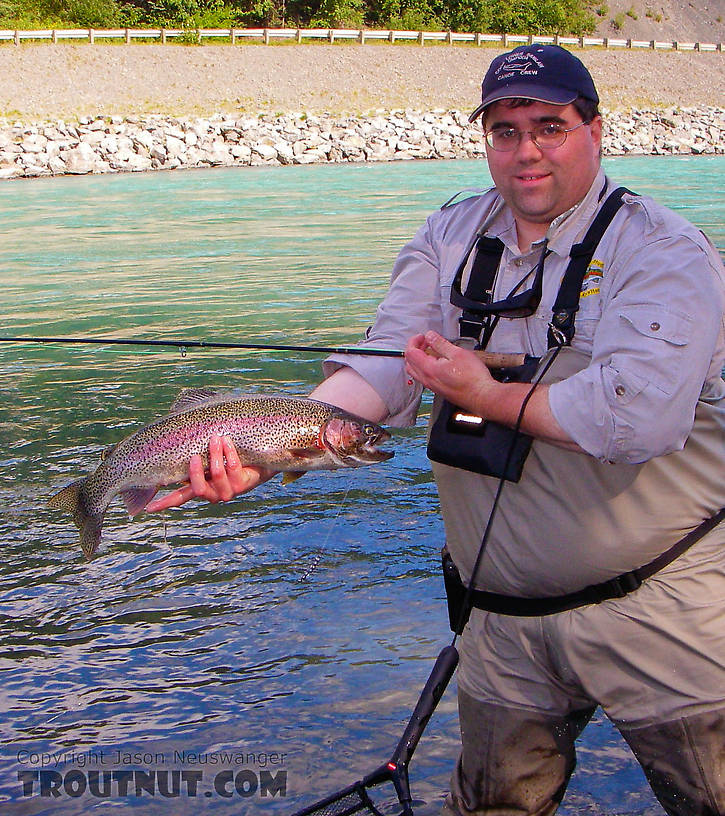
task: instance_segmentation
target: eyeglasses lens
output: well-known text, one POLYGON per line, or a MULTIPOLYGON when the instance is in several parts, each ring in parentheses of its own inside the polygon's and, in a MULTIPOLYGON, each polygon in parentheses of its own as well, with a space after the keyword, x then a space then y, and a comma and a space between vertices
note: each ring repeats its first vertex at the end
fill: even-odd
POLYGON ((540 148, 549 149, 561 146, 566 141, 568 130, 554 123, 544 123, 534 128, 530 131, 523 131, 513 128, 498 128, 486 132, 486 140, 489 146, 496 150, 503 151, 516 150, 525 134, 530 134, 535 144, 540 148))

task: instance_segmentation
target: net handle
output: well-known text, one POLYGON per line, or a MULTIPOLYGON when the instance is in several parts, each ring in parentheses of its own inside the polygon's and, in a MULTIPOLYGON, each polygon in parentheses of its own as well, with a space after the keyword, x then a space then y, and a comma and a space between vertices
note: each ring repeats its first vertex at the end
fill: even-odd
POLYGON ((401 816, 413 816, 412 803, 408 773, 408 765, 423 733, 454 673, 458 663, 459 653, 453 644, 443 648, 439 654, 419 698, 404 732, 388 763, 371 776, 380 775, 383 768, 389 772, 390 778, 396 790, 399 802, 403 809, 401 816))
POLYGON ((438 656, 419 698, 406 728, 391 758, 391 763, 407 765, 431 716, 434 712, 454 673, 458 663, 459 655, 455 646, 449 645, 442 649, 438 656))

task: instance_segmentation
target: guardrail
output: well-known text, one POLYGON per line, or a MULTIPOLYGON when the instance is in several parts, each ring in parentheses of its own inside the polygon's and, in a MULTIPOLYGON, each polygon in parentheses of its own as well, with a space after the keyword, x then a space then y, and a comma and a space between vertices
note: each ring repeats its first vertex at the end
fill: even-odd
POLYGON ((86 40, 92 44, 99 40, 121 40, 128 44, 135 40, 159 40, 163 44, 178 38, 191 39, 199 43, 206 39, 229 39, 232 44, 251 39, 259 39, 269 45, 273 39, 294 40, 299 44, 304 40, 323 40, 331 43, 342 40, 355 41, 362 44, 373 41, 414 41, 421 45, 427 42, 470 43, 477 45, 498 44, 504 47, 537 43, 567 46, 589 47, 692 51, 723 51, 723 43, 714 43, 621 39, 613 38, 503 34, 361 29, 268 28, 182 29, 150 28, 97 29, 85 28, 81 29, 49 29, 27 30, 0 29, 0 42, 11 41, 18 45, 24 40, 49 40, 56 43, 62 40, 86 40))

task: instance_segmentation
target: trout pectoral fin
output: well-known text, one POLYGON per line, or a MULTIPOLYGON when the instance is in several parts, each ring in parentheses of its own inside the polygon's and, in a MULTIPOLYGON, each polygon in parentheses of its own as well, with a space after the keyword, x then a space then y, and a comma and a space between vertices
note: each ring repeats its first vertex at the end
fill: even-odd
POLYGON ((289 455, 295 459, 306 460, 319 457, 321 454, 321 448, 317 447, 313 447, 309 448, 296 448, 289 449, 289 455))
POLYGON ((282 484, 286 485, 295 481, 301 477, 305 475, 306 471, 288 471, 283 474, 282 480, 282 484))
POLYGON ((120 492, 120 495, 125 504, 127 511, 130 516, 135 516, 139 514, 153 498, 159 489, 155 486, 150 487, 134 488, 120 492))

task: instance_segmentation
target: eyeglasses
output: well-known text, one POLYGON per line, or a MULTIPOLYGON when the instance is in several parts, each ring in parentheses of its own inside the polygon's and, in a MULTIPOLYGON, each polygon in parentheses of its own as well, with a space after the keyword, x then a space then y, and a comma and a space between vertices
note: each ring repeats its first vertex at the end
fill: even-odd
POLYGON ((585 125, 591 124, 591 122, 584 121, 570 128, 565 128, 560 124, 552 122, 543 123, 528 131, 523 131, 510 127, 495 128, 485 132, 485 138, 488 145, 496 151, 512 151, 518 148, 524 135, 530 135, 535 145, 541 149, 551 149, 559 147, 566 141, 567 134, 585 125))
POLYGON ((524 318, 533 315, 537 310, 541 300, 542 294, 543 275, 545 258, 551 253, 547 246, 548 241, 544 239, 541 255, 535 268, 531 270, 534 274, 534 279, 530 288, 517 294, 512 293, 502 300, 482 305, 480 313, 496 315, 507 318, 524 318))
POLYGON ((549 240, 544 239, 541 254, 537 264, 528 274, 534 273, 534 279, 530 288, 517 294, 516 290, 528 276, 527 274, 505 299, 488 303, 473 299, 463 294, 461 290, 461 282, 464 268, 473 249, 477 248, 479 241, 475 242, 464 259, 453 282, 450 302, 464 309, 468 309, 480 315, 493 315, 510 319, 529 317, 535 313, 541 301, 543 280, 544 264, 545 260, 551 252, 547 245, 549 240))

